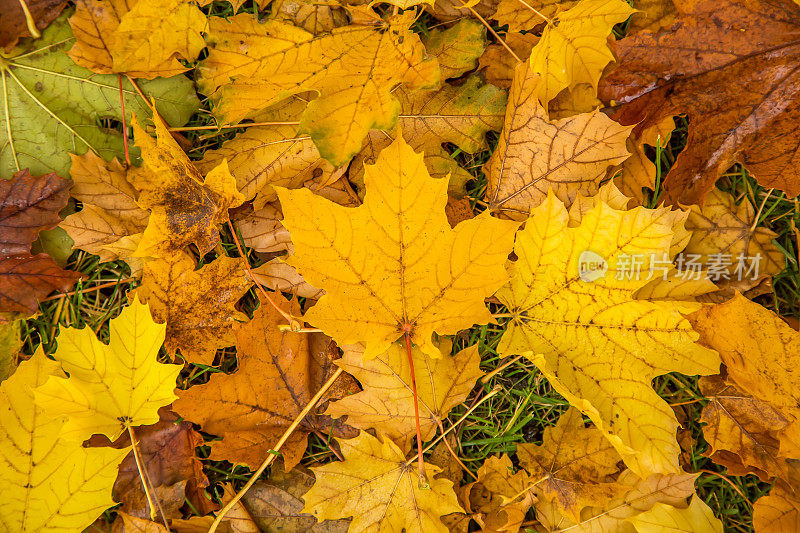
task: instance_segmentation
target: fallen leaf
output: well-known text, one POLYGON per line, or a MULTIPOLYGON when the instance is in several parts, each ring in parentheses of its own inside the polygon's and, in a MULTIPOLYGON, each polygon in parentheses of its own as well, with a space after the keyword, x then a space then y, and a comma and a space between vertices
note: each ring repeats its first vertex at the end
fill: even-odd
POLYGON ((541 76, 541 81, 535 89, 535 95, 544 107, 564 89, 581 84, 589 84, 596 89, 605 66, 615 59, 607 43, 608 37, 614 25, 625 21, 634 11, 627 2, 620 0, 582 0, 568 10, 554 14, 554 19, 548 20, 539 42, 534 46, 529 61, 532 72, 541 76))
POLYGON ((475 68, 479 57, 483 54, 487 44, 486 31, 483 25, 478 20, 463 18, 447 29, 435 28, 431 30, 424 42, 427 53, 438 60, 442 80, 458 77, 475 68))
POLYGON ((637 131, 652 126, 668 116, 685 114, 690 124, 687 144, 665 177, 666 201, 701 205, 719 176, 735 163, 742 163, 763 186, 779 188, 792 197, 800 193, 800 182, 795 177, 798 173, 797 144, 794 127, 798 119, 797 92, 798 74, 785 68, 797 62, 800 52, 795 42, 800 22, 800 4, 787 0, 772 2, 739 0, 711 1, 676 1, 679 15, 672 28, 655 33, 642 31, 615 44, 619 66, 602 80, 600 98, 625 104, 613 117, 624 124, 637 124, 637 131), (732 82, 743 89, 733 94, 726 90, 732 82))
POLYGON ((614 482, 618 469, 619 455, 603 434, 593 427, 585 428, 580 410, 571 408, 561 415, 555 427, 545 428, 542 445, 522 444, 517 445, 517 454, 520 464, 528 473, 531 479, 539 481, 531 490, 540 500, 544 499, 555 504, 558 511, 577 523, 584 507, 596 506, 620 496, 625 492, 625 487, 614 482))
POLYGON ((310 134, 321 155, 335 165, 345 164, 361 147, 362 141, 370 129, 391 129, 401 109, 391 92, 399 83, 411 90, 433 86, 439 81, 440 74, 435 61, 424 59, 425 50, 417 35, 408 29, 415 15, 409 10, 379 27, 351 25, 318 36, 274 19, 261 23, 250 14, 236 15, 227 20, 210 18, 207 39, 210 55, 200 64, 198 81, 201 92, 210 96, 215 105, 215 115, 224 123, 232 123, 292 95, 315 90, 320 95, 310 102, 300 121, 300 131, 310 134), (241 41, 247 44, 247 54, 240 52, 241 41))
POLYGON ((117 472, 117 466, 129 450, 86 449, 78 442, 60 437, 65 418, 34 404, 34 389, 51 379, 61 379, 64 375, 57 362, 49 360, 40 347, 30 360, 22 362, 16 372, 0 384, 0 496, 4 504, 0 507, 0 525, 5 532, 35 532, 42 531, 64 533, 79 531, 90 525, 101 512, 115 504, 110 495, 117 472))
POLYGON ((328 1, 310 0, 277 0, 272 3, 272 16, 278 20, 290 22, 296 26, 302 28, 316 36, 347 24, 348 20, 346 10, 337 2, 333 0, 328 1))
MULTIPOLYGON (((20 38, 31 36, 29 25, 21 4, 13 0, 9 0, 3 4, 3 11, 0 15, 0 47, 8 51, 17 43, 20 38)), ((25 4, 38 31, 43 30, 58 16, 67 4, 67 0, 26 0, 25 4)))
POLYGON ((376 164, 365 168, 366 195, 363 206, 346 208, 316 196, 306 189, 278 191, 285 217, 283 223, 291 234, 294 252, 287 260, 312 285, 323 289, 327 292, 304 316, 306 321, 333 337, 341 345, 363 342, 367 359, 379 355, 404 334, 404 325, 410 326, 409 336, 427 355, 439 355, 431 340, 432 333, 451 334, 477 323, 487 323, 492 317, 482 301, 502 284, 505 277, 502 267, 510 248, 516 223, 494 219, 484 213, 451 229, 445 215, 447 181, 431 179, 425 167, 422 154, 416 153, 399 137, 381 153, 376 164))
POLYGON ((344 440, 338 439, 345 461, 312 468, 316 478, 315 484, 303 497, 305 504, 303 512, 313 514, 319 521, 352 517, 351 527, 353 531, 368 533, 383 531, 404 531, 408 533, 447 533, 448 529, 441 523, 440 516, 455 512, 464 512, 457 502, 451 481, 434 478, 441 469, 425 463, 425 473, 430 487, 420 488, 419 477, 414 465, 407 464, 399 448, 388 439, 380 440, 362 431, 356 438, 344 440))
POLYGON ((143 302, 148 304, 155 319, 166 323, 165 348, 170 355, 178 351, 189 362, 212 365, 217 350, 234 344, 234 324, 247 321, 247 315, 235 309, 235 305, 253 284, 240 258, 220 257, 195 271, 195 260, 185 253, 177 253, 166 259, 156 259, 145 262, 141 284, 129 294, 129 299, 137 296, 143 302))
POLYGON ((506 111, 505 123, 497 147, 484 167, 488 180, 486 200, 491 208, 518 219, 526 217, 531 210, 543 202, 551 189, 562 202, 570 204, 578 194, 589 195, 596 193, 608 167, 620 163, 629 156, 625 143, 631 128, 620 126, 598 110, 589 113, 554 121, 549 121, 546 109, 534 97, 542 80, 525 64, 519 64, 506 111))
POLYGON ((771 490, 769 495, 757 499, 753 507, 753 522, 754 530, 758 533, 794 533, 800 530, 800 500, 797 496, 796 487, 779 482, 771 490))
POLYGON ((0 323, 0 383, 13 374, 17 367, 19 351, 22 345, 20 334, 20 321, 15 320, 5 324, 0 323))
POLYGON ((118 516, 112 527, 112 533, 167 533, 167 529, 162 524, 128 514, 123 511, 117 511, 118 516))
POLYGON ((295 268, 285 263, 279 258, 275 258, 252 270, 254 280, 261 285, 274 291, 278 291, 291 294, 303 298, 307 298, 315 300, 319 299, 325 292, 308 284, 297 272, 295 268))
MULTIPOLYGON (((463 19, 470 12, 464 6, 464 0, 438 0, 431 6, 425 6, 425 10, 432 14, 436 19, 449 22, 463 19)), ((480 0, 476 1, 472 0, 469 3, 475 11, 484 18, 488 18, 495 10, 497 6, 498 0, 480 0)))
POLYGON ((669 372, 708 375, 718 372, 719 359, 716 353, 695 343, 697 335, 683 315, 699 309, 700 304, 672 299, 637 300, 636 292, 652 280, 655 271, 649 257, 672 257, 678 252, 671 246, 676 237, 676 216, 668 208, 654 209, 637 208, 627 211, 615 209, 601 200, 583 215, 578 225, 570 227, 565 206, 551 192, 545 202, 531 212, 524 229, 517 233, 515 253, 518 258, 510 267, 511 281, 495 295, 513 315, 497 349, 502 356, 527 353, 560 394, 589 417, 612 443, 629 468, 638 474, 679 472, 679 447, 675 437, 678 423, 671 408, 651 389, 652 378, 669 372), (639 271, 627 268, 625 259, 636 255, 647 259, 639 271), (590 261, 603 267, 579 272, 590 261))
MULTIPOLYGON (((101 117, 121 121, 121 98, 117 76, 95 74, 73 63, 66 53, 74 38, 63 15, 43 32, 42 38, 18 47, 3 59, 4 68, 0 70, 0 78, 6 88, 0 108, 0 175, 9 175, 26 168, 35 175, 53 171, 62 176, 69 175, 70 153, 79 154, 92 151, 107 159, 124 154, 122 135, 115 130, 98 126, 101 117)), ((138 82, 140 88, 170 124, 183 125, 199 106, 191 81, 183 76, 177 78, 138 82)), ((144 121, 151 114, 149 102, 142 100, 129 81, 123 80, 123 90, 127 123, 135 116, 144 121)))
POLYGON ((5 256, 0 259, 0 312, 18 312, 27 315, 32 315, 37 311, 39 302, 42 298, 55 291, 68 291, 81 277, 81 273, 61 269, 47 254, 38 254, 33 256, 27 254, 23 255, 5 256))
POLYGON ((613 174, 614 180, 624 193, 634 199, 638 205, 643 205, 645 199, 643 188, 655 190, 655 186, 657 170, 655 165, 646 154, 646 144, 654 148, 658 145, 663 149, 667 149, 670 137, 675 127, 674 119, 668 116, 663 121, 640 132, 633 133, 628 139, 626 145, 631 154, 619 167, 610 169, 608 174, 613 174))
MULTIPOLYGON (((179 398, 174 405, 174 410, 185 418, 201 425, 204 431, 224 437, 221 441, 211 441, 211 458, 245 464, 254 468, 260 464, 281 436, 317 391, 335 371, 332 360, 334 347, 324 335, 280 331, 277 326, 285 323, 283 316, 268 303, 262 302, 253 319, 236 329, 238 368, 232 375, 214 373, 208 382, 179 392, 179 398)), ((332 419, 320 415, 324 409, 320 407, 302 421, 281 450, 286 470, 292 469, 299 461, 306 449, 307 436, 316 431, 326 435, 332 430, 332 419)), ((338 397, 352 390, 352 382, 341 378, 323 400, 338 397)), ((279 293, 274 293, 273 298, 282 308, 295 315, 301 311, 296 301, 290 305, 279 293)), ((333 427, 335 434, 343 435, 338 424, 333 427)))
POLYGON ((205 180, 168 131, 166 124, 157 116, 153 118, 156 131, 155 139, 146 134, 135 121, 133 127, 137 145, 142 148, 143 167, 141 171, 135 173, 133 185, 140 192, 137 202, 140 207, 151 211, 149 221, 134 255, 138 257, 155 257, 165 259, 171 257, 190 244, 196 244, 201 254, 209 253, 220 241, 218 225, 229 219, 227 209, 240 205, 245 199, 238 190, 225 161, 207 173, 205 180))
POLYGON ((78 64, 100 74, 125 73, 132 77, 149 79, 174 76, 188 70, 177 58, 192 62, 206 45, 200 33, 206 29, 206 16, 192 3, 181 0, 77 0, 75 13, 71 16, 69 21, 77 41, 68 54, 78 64))
MULTIPOLYGON (((496 43, 488 46, 478 62, 488 82, 498 87, 509 89, 513 83, 514 73, 518 63, 505 47, 496 43)), ((532 49, 539 40, 539 37, 531 33, 507 33, 504 38, 506 45, 519 57, 529 57, 532 49)), ((513 0, 515 5, 521 5, 518 0, 513 0)))
MULTIPOLYGON (((337 365, 358 380, 364 390, 330 404, 325 414, 338 418, 346 415, 348 424, 361 429, 371 428, 388 437, 405 453, 409 451, 417 430, 410 366, 405 346, 394 342, 387 351, 372 359, 364 359, 363 347, 358 345, 345 348, 343 357, 336 361, 337 365)), ((416 347, 412 348, 413 367, 415 372, 419 410, 419 426, 423 442, 430 440, 447 416, 450 410, 464 401, 477 381, 483 374, 479 368, 480 358, 476 345, 465 349, 451 357, 449 351, 451 343, 446 342, 441 345, 439 357, 432 359, 416 347)))
POLYGON ((66 328, 61 331, 54 357, 69 375, 68 379, 54 376, 36 390, 36 403, 53 416, 67 416, 68 420, 61 431, 62 438, 84 441, 97 432, 114 440, 131 426, 155 424, 159 421, 158 409, 171 403, 176 397, 173 391, 181 366, 158 363, 156 357, 163 342, 165 325, 153 322, 148 306, 134 299, 110 325, 110 343, 106 345, 100 342, 90 328, 66 328))
POLYGON ((40 176, 33 176, 27 169, 16 173, 9 179, 0 179, 0 254, 7 255, 28 254, 40 231, 55 227, 61 220, 58 213, 66 204, 69 197, 67 181, 52 173, 40 176))
POLYGON ((694 494, 688 507, 684 508, 657 502, 651 509, 630 518, 627 521, 633 525, 638 533, 723 533, 723 523, 714 516, 713 512, 698 496, 694 494))
POLYGON ((515 473, 510 459, 506 454, 500 457, 494 456, 488 457, 477 471, 478 480, 469 492, 482 491, 480 499, 483 503, 475 509, 481 516, 472 516, 482 527, 482 531, 489 533, 508 531, 513 533, 519 531, 527 513, 535 499, 529 488, 533 480, 523 470, 515 473))

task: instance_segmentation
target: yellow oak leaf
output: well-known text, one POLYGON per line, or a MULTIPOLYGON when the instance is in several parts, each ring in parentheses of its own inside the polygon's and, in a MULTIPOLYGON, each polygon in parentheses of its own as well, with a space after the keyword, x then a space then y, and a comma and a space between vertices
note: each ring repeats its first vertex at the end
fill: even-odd
POLYGON ((689 214, 686 224, 687 229, 692 232, 692 236, 684 251, 685 255, 696 255, 698 263, 702 264, 712 280, 722 289, 732 293, 733 289, 743 292, 757 285, 760 279, 780 273, 786 267, 786 257, 772 242, 778 235, 766 227, 756 225, 755 210, 746 198, 738 206, 735 198, 730 194, 715 188, 707 195, 703 206, 689 205, 689 214))
MULTIPOLYGON (((251 321, 238 327, 236 333, 238 368, 232 375, 215 373, 207 383, 181 391, 173 409, 183 417, 201 425, 206 432, 222 436, 223 440, 211 442, 211 457, 257 467, 317 391, 334 372, 333 357, 336 347, 328 337, 318 333, 310 334, 278 330, 279 325, 286 323, 284 317, 268 303, 263 302, 251 321)), ((315 432, 328 435, 332 428, 331 418, 320 415, 323 409, 319 408, 302 421, 281 450, 286 470, 293 468, 301 459, 306 449, 308 434, 315 432)), ((356 389, 351 379, 340 377, 323 399, 337 398, 356 389)), ((290 313, 300 313, 298 302, 289 303, 278 293, 272 296, 277 304, 290 313)), ((341 436, 340 426, 336 426, 334 435, 341 436)))
POLYGON ((84 205, 82 210, 67 217, 59 226, 67 232, 74 242, 74 247, 100 256, 101 261, 110 261, 122 259, 128 262, 135 274, 141 271, 141 260, 134 258, 127 254, 125 249, 115 245, 123 238, 143 233, 151 213, 137 204, 138 192, 133 185, 135 173, 142 171, 137 167, 126 168, 116 159, 106 161, 91 151, 81 156, 72 155, 72 164, 70 172, 72 183, 70 194, 84 205))
POLYGON ((658 502, 650 509, 627 519, 636 529, 637 533, 723 533, 722 522, 714 516, 713 512, 698 496, 694 494, 688 507, 682 508, 658 502))
POLYGON ((350 530, 366 533, 375 533, 381 531, 404 531, 408 533, 447 533, 448 529, 442 524, 440 517, 447 514, 464 511, 457 502, 451 481, 434 478, 441 468, 428 464, 424 465, 429 487, 420 488, 418 474, 414 465, 407 462, 399 448, 386 438, 382 441, 362 431, 356 438, 347 440, 337 439, 345 460, 313 468, 316 479, 314 486, 303 496, 305 506, 302 512, 311 514, 320 520, 352 517, 350 530))
POLYGON ((574 522, 567 517, 559 513, 555 506, 537 505, 537 517, 548 532, 592 533, 614 533, 622 531, 627 532, 631 531, 631 526, 627 521, 632 517, 647 511, 660 502, 675 507, 685 507, 686 498, 694 494, 694 482, 699 474, 682 474, 652 475, 642 479, 629 470, 620 473, 617 482, 628 490, 620 496, 585 509, 579 522, 574 522))
POLYGON ((634 11, 627 2, 620 0, 582 0, 569 9, 556 14, 555 18, 548 20, 539 42, 534 46, 529 61, 532 71, 542 76, 542 81, 536 88, 535 95, 544 106, 564 89, 584 83, 589 84, 596 90, 602 72, 608 63, 615 60, 607 44, 607 39, 614 25, 626 20, 634 11))
POLYGON ((134 256, 169 258, 191 243, 196 244, 201 254, 209 253, 220 241, 217 225, 228 219, 227 210, 242 203, 245 199, 238 190, 225 161, 207 173, 204 181, 197 169, 180 148, 159 116, 154 116, 156 138, 149 137, 135 120, 133 126, 136 142, 142 149, 143 166, 141 171, 136 173, 133 184, 140 193, 137 202, 142 208, 151 210, 150 218, 134 256))
POLYGON ((86 528, 106 509, 116 504, 111 496, 118 468, 129 449, 83 448, 80 441, 68 440, 59 435, 65 423, 64 417, 34 404, 34 390, 49 379, 60 379, 64 377, 59 364, 48 359, 40 348, 29 360, 22 362, 14 374, 0 384, 0 496, 4 504, 0 507, 0 529, 9 532, 31 532, 72 533, 86 528))
POLYGON ((618 465, 619 455, 603 434, 592 427, 585 427, 579 410, 571 408, 560 417, 556 426, 544 429, 542 445, 520 444, 517 448, 517 454, 520 464, 529 474, 531 478, 540 482, 531 490, 540 498, 555 503, 560 513, 564 514, 575 522, 579 522, 582 509, 589 506, 596 506, 621 495, 626 488, 614 482, 614 477, 619 471, 618 465))
POLYGON ((176 75, 186 71, 188 67, 182 65, 177 58, 193 61, 205 46, 201 33, 206 29, 206 17, 192 2, 185 0, 77 0, 75 12, 69 20, 76 38, 76 44, 68 53, 76 63, 101 74, 114 73, 125 73, 133 77, 150 79, 176 75))
POLYGON ((416 153, 399 137, 381 153, 376 164, 365 168, 366 197, 363 204, 355 208, 346 208, 314 195, 310 190, 277 190, 284 212, 283 225, 290 231, 294 252, 287 260, 313 286, 325 289, 326 293, 305 315, 306 320, 332 337, 341 345, 360 343, 365 344, 365 357, 372 358, 387 350, 391 344, 405 334, 427 354, 437 358, 440 354, 430 338, 434 332, 442 335, 453 334, 476 323, 488 323, 492 318, 483 301, 507 279, 503 266, 511 247, 516 222, 493 219, 487 211, 450 229, 445 213, 447 181, 430 178, 421 154, 416 153))
POLYGON ((638 207, 629 211, 616 210, 601 201, 582 216, 578 226, 570 226, 565 207, 551 192, 544 203, 532 211, 524 229, 518 232, 514 251, 518 259, 510 265, 511 281, 496 294, 512 315, 497 350, 503 355, 527 354, 561 395, 585 414, 605 433, 630 469, 640 475, 678 472, 679 447, 675 436, 678 423, 672 410, 651 387, 652 378, 670 372, 709 375, 718 372, 719 358, 716 353, 695 343, 698 336, 683 315, 697 310, 701 304, 665 298, 654 300, 638 299, 636 293, 655 277, 651 256, 674 258, 675 214, 667 209, 652 210, 638 207), (638 272, 625 262, 637 256, 643 264, 638 272))
POLYGON ((228 19, 211 18, 208 36, 209 56, 200 65, 198 83, 202 92, 210 96, 215 105, 215 113, 222 123, 232 123, 274 104, 293 94, 314 91, 320 95, 311 101, 302 116, 299 131, 310 135, 322 156, 336 166, 346 163, 361 147, 362 141, 370 129, 392 129, 400 111, 400 104, 391 93, 399 83, 412 90, 434 86, 439 82, 440 74, 435 60, 426 59, 424 46, 409 27, 414 19, 414 12, 407 11, 381 25, 349 25, 318 36, 275 19, 260 23, 250 14, 239 14, 228 19))
MULTIPOLYGON (((409 451, 412 439, 416 436, 416 426, 410 368, 405 346, 395 343, 385 352, 373 359, 364 360, 362 346, 355 346, 344 349, 344 356, 335 363, 357 379, 364 391, 332 403, 325 413, 335 417, 347 416, 347 424, 362 429, 373 428, 389 438, 405 452, 409 451)), ((480 358, 476 346, 464 349, 454 356, 449 355, 449 343, 443 343, 441 357, 434 359, 428 358, 416 347, 412 348, 419 406, 419 423, 423 442, 429 440, 435 433, 452 408, 464 401, 476 382, 483 374, 479 369, 480 358)))
POLYGON ((117 318, 110 320, 110 344, 100 342, 90 328, 68 328, 61 331, 54 357, 69 375, 68 379, 54 376, 36 390, 36 403, 55 416, 68 416, 61 433, 62 437, 82 441, 97 433, 105 434, 112 442, 130 426, 155 424, 159 421, 158 408, 168 405, 177 397, 173 392, 181 366, 164 364, 157 362, 157 355, 164 339, 165 325, 153 322, 148 306, 134 299, 117 318))
POLYGON ((220 257, 196 270, 194 260, 185 253, 177 253, 168 258, 150 260, 145 263, 141 284, 129 294, 129 298, 136 296, 143 302, 149 305, 154 318, 166 323, 165 349, 172 355, 177 349, 185 359, 190 362, 211 365, 217 350, 234 344, 233 325, 247 320, 247 315, 235 309, 235 304, 248 290, 252 283, 240 258, 220 257))
MULTIPOLYGON (((507 100, 504 92, 491 85, 482 82, 479 76, 471 76, 458 86, 445 84, 437 90, 412 92, 399 89, 393 93, 400 102, 402 109, 397 122, 404 139, 414 150, 423 152, 426 166, 434 178, 445 178, 449 175, 449 194, 458 197, 464 196, 464 183, 474 177, 460 166, 442 145, 446 143, 454 144, 464 152, 472 154, 487 149, 486 133, 491 130, 498 131, 501 127, 507 100)), ((357 185, 363 183, 364 164, 374 164, 382 150, 392 142, 396 135, 392 132, 372 130, 367 137, 365 145, 355 157, 349 168, 349 178, 357 185)))
POLYGON ((493 210, 500 210, 512 217, 523 218, 544 200, 551 189, 562 202, 570 204, 578 194, 591 195, 597 192, 601 180, 605 178, 607 167, 620 163, 630 155, 624 144, 632 128, 619 125, 598 110, 589 113, 554 121, 548 119, 547 110, 533 97, 542 81, 525 63, 518 65, 506 112, 505 121, 498 145, 483 169, 489 181, 485 199, 493 210))

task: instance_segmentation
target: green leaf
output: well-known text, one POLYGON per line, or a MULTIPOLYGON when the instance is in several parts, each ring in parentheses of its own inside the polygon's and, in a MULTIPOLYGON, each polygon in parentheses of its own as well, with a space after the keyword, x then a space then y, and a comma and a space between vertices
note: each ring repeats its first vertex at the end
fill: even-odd
MULTIPOLYGON (((114 75, 98 75, 75 64, 65 53, 75 42, 65 13, 44 31, 41 38, 16 48, 7 56, 0 56, 0 177, 8 177, 20 169, 29 168, 34 176, 53 171, 66 177, 71 163, 69 153, 82 154, 91 149, 106 159, 124 154, 122 135, 118 131, 101 127, 101 118, 122 119, 118 77, 114 75)), ((139 85, 148 98, 152 97, 160 114, 172 125, 183 125, 199 106, 191 80, 183 76, 146 81, 139 81, 139 85)), ((123 79, 127 123, 130 124, 132 112, 143 124, 150 115, 148 104, 127 79, 123 79)))

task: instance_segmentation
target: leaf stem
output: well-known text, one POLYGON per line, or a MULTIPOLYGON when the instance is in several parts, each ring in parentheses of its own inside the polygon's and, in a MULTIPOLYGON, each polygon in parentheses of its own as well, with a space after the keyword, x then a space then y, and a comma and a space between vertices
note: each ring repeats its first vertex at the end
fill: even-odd
POLYGON ((124 153, 126 162, 128 167, 132 166, 129 154, 128 138, 128 134, 126 120, 126 112, 125 108, 124 95, 122 83, 122 75, 118 73, 118 81, 120 97, 121 108, 122 114, 121 113, 122 121, 122 130, 124 146, 124 153))
POLYGON ((294 431, 330 388, 343 372, 343 368, 338 368, 334 373, 309 401, 303 410, 297 415, 292 423, 283 434, 259 468, 253 473, 248 481, 245 485, 223 508, 219 513, 212 524, 207 533, 214 533, 224 517, 241 499, 246 492, 251 488, 266 469, 277 457, 277 453, 288 440, 294 431))
POLYGON ((36 23, 25 1, 26 0, 19 0, 20 7, 23 11, 25 18, 28 30, 32 37, 37 39, 41 37, 41 34, 36 26, 36 23))
POLYGON ((428 486, 425 476, 420 422, 419 413, 419 406, 414 365, 410 337, 410 326, 404 324, 405 335, 404 333, 406 351, 410 368, 412 390, 414 403, 414 409, 416 428, 417 449, 419 485, 420 488, 427 488, 428 486))

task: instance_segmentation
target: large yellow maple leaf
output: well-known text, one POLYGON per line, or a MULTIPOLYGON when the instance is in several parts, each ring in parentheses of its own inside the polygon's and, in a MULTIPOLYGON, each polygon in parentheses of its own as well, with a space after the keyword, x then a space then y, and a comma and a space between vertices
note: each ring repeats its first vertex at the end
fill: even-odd
POLYGON ((412 341, 433 358, 441 355, 431 340, 432 333, 453 334, 476 323, 488 323, 492 318, 483 301, 507 279, 503 266, 510 251, 517 223, 493 218, 486 212, 451 229, 446 217, 447 180, 430 178, 421 154, 416 153, 400 137, 382 151, 375 166, 365 166, 366 195, 362 206, 347 208, 315 195, 307 189, 295 190, 277 189, 284 212, 284 226, 290 231, 294 252, 287 261, 313 286, 325 289, 326 293, 305 315, 306 320, 332 337, 341 345, 365 343, 365 357, 370 358, 386 351, 390 344, 408 332, 412 341))
POLYGON ((101 512, 115 504, 111 494, 117 474, 117 468, 129 451, 106 448, 84 448, 80 441, 65 439, 59 435, 66 419, 34 404, 34 390, 52 376, 64 377, 59 363, 49 360, 40 348, 30 360, 24 361, 12 376, 0 384, 0 494, 3 504, 0 508, 0 529, 7 532, 23 533, 32 532, 73 533, 89 526, 101 512))
POLYGON ((630 468, 639 475, 678 472, 677 419, 670 408, 651 387, 652 378, 670 372, 707 375, 718 372, 719 355, 695 343, 698 337, 682 314, 697 310, 701 304, 662 297, 656 300, 637 299, 637 291, 666 274, 652 258, 663 261, 676 255, 675 239, 684 237, 676 229, 675 214, 666 209, 635 208, 629 211, 618 210, 599 200, 570 226, 566 208, 551 192, 545 202, 532 211, 524 229, 518 232, 515 249, 518 259, 510 265, 511 281, 496 294, 512 315, 498 348, 501 354, 528 354, 559 393, 588 416, 605 433, 630 468), (638 273, 633 269, 634 261, 644 264, 638 273))
POLYGON ((335 165, 342 165, 361 148, 362 141, 370 129, 392 129, 401 107, 391 92, 401 83, 411 90, 437 85, 440 76, 437 61, 425 59, 425 50, 417 35, 409 29, 415 16, 410 10, 381 25, 349 25, 318 36, 276 19, 260 23, 251 14, 240 14, 228 19, 212 18, 208 35, 209 55, 198 68, 200 91, 210 96, 215 105, 215 113, 222 123, 232 123, 293 95, 314 90, 320 95, 310 102, 300 121, 300 131, 310 134, 321 155, 335 165))
POLYGON ((55 358, 69 374, 70 378, 52 377, 36 390, 36 403, 55 416, 67 416, 68 419, 61 432, 62 437, 82 441, 97 433, 104 434, 113 441, 130 426, 155 424, 159 420, 158 409, 171 403, 177 396, 173 393, 176 379, 182 366, 158 363, 156 357, 164 339, 165 325, 154 323, 148 306, 134 300, 118 317, 110 321, 110 341, 108 345, 101 343, 90 328, 68 328, 60 333, 55 358))
POLYGON ((416 468, 407 462, 399 448, 388 439, 382 441, 362 431, 357 438, 344 440, 338 439, 344 461, 313 468, 317 483, 303 497, 306 504, 302 512, 313 514, 318 520, 335 519, 352 516, 350 530, 366 533, 386 532, 427 533, 447 533, 448 529, 441 523, 440 516, 463 511, 457 502, 451 481, 434 477, 442 469, 425 463, 426 477, 431 485, 427 488, 420 488, 416 468))

